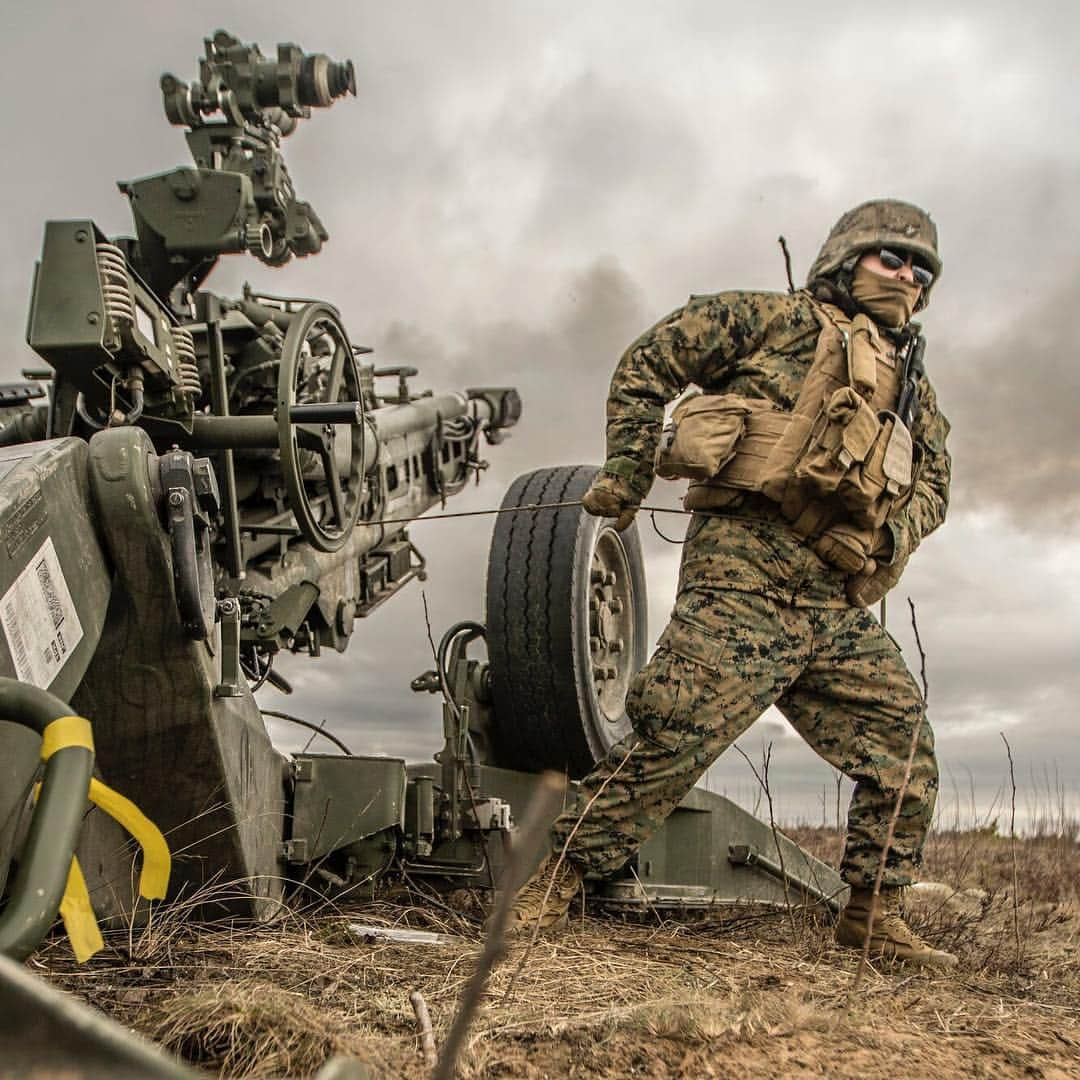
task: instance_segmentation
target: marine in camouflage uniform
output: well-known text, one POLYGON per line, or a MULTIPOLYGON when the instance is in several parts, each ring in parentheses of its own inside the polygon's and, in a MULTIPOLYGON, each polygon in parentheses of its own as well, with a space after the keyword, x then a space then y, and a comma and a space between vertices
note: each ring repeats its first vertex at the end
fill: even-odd
MULTIPOLYGON (((918 941, 899 920, 893 897, 917 872, 939 785, 933 738, 918 689, 894 642, 866 607, 894 584, 912 552, 945 518, 949 486, 948 424, 924 375, 910 434, 920 466, 907 494, 876 527, 855 530, 862 544, 853 561, 833 558, 815 528, 791 521, 791 508, 756 490, 729 490, 690 520, 674 610, 653 657, 631 683, 626 706, 633 729, 582 782, 577 803, 554 823, 553 840, 566 859, 550 893, 541 874, 549 915, 560 915, 586 872, 607 875, 620 868, 677 805, 715 759, 773 703, 820 756, 855 781, 841 874, 853 887, 852 921, 869 900, 916 724, 922 728, 885 868, 874 948, 889 955, 935 963, 953 960, 918 941), (916 943, 887 941, 890 930, 916 943)), ((940 273, 935 228, 925 213, 905 203, 881 200, 855 208, 838 221, 812 269, 807 288, 792 295, 733 291, 694 298, 648 330, 627 349, 614 372, 607 407, 608 460, 584 500, 585 509, 627 523, 652 484, 665 407, 693 383, 708 395, 736 395, 776 414, 796 412, 830 312, 847 321, 861 311, 874 317, 880 362, 898 364, 915 337, 909 317, 927 303, 930 283, 920 289, 911 278, 917 266, 923 279, 940 273), (879 249, 907 260, 903 269, 882 267, 879 249), (881 274, 904 283, 874 293, 881 274)), ((514 912, 523 922, 537 916, 527 885, 514 912)))

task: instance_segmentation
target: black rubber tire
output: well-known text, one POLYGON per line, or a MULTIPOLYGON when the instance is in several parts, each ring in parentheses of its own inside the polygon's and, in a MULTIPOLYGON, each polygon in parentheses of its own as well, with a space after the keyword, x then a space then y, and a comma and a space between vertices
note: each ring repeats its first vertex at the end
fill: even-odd
MULTIPOLYGON (((493 740, 497 766, 532 771, 555 769, 580 779, 630 728, 623 704, 628 679, 646 662, 647 612, 644 568, 636 524, 618 534, 611 520, 594 517, 574 507, 498 515, 489 556, 486 598, 487 640, 494 706, 493 740), (605 661, 617 668, 617 676, 597 683, 595 673, 597 607, 608 605, 595 568, 617 568, 618 591, 624 601, 617 616, 607 615, 608 626, 615 624, 622 647, 617 655, 608 655, 605 636, 603 650, 605 661)), ((513 481, 502 503, 503 508, 579 501, 598 470, 594 465, 540 468, 513 481)))

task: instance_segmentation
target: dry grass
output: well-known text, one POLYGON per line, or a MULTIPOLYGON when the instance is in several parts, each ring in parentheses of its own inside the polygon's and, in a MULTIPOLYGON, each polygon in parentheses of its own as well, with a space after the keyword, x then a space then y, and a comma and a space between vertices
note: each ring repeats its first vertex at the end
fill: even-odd
POLYGON ((285 989, 263 978, 232 978, 220 983, 168 996, 146 1016, 146 1030, 153 1038, 185 1058, 212 1067, 225 1075, 272 1076, 301 1076, 316 1071, 332 1053, 363 1054, 369 1049, 363 1037, 351 1031, 302 990, 285 989))
MULTIPOLYGON (((1080 858, 1076 838, 1037 837, 1017 843, 1023 955, 1016 957, 1013 935, 1012 864, 1008 840, 985 832, 935 835, 928 850, 927 876, 959 889, 926 896, 913 907, 913 919, 961 955, 961 968, 947 974, 872 969, 849 1009, 846 1004, 858 955, 834 948, 828 921, 798 912, 794 928, 784 912, 738 909, 690 925, 579 917, 566 933, 538 941, 506 996, 523 945, 494 973, 486 1008, 476 1022, 461 1066, 464 1077, 886 1075, 890 1072, 1061 1077, 1076 1075, 1080 1052, 1080 921, 1076 895, 1080 858)), ((228 1076, 311 1075, 331 1053, 355 1053, 385 1077, 426 1075, 409 992, 420 989, 430 1008, 437 1042, 442 1042, 480 947, 475 919, 400 897, 362 909, 363 922, 441 930, 457 940, 439 947, 356 940, 344 927, 351 915, 334 911, 287 915, 272 927, 196 929, 180 918, 158 920, 149 930, 112 936, 108 951, 81 969, 68 960, 67 945, 56 940, 33 963, 52 978, 194 1061, 228 1076)), ((827 830, 799 830, 799 841, 835 857, 838 838, 827 830)))

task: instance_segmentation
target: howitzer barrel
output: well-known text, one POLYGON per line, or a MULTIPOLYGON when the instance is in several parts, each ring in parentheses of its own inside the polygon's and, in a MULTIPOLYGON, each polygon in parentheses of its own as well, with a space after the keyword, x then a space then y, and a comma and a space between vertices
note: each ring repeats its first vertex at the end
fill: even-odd
POLYGON ((374 411, 372 416, 380 441, 398 436, 435 428, 440 421, 446 421, 465 415, 468 409, 468 401, 462 393, 450 392, 427 398, 422 398, 406 404, 388 406, 374 411))

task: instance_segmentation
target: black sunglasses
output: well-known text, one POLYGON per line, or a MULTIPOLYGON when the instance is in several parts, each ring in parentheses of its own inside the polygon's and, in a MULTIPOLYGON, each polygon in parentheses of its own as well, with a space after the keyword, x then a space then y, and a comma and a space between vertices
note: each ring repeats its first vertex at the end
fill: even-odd
MULTIPOLYGON (((900 254, 884 247, 879 253, 880 262, 888 269, 894 271, 908 264, 908 252, 900 254)), ((924 288, 929 287, 934 279, 934 272, 919 261, 915 254, 911 253, 913 277, 918 284, 924 288)))

